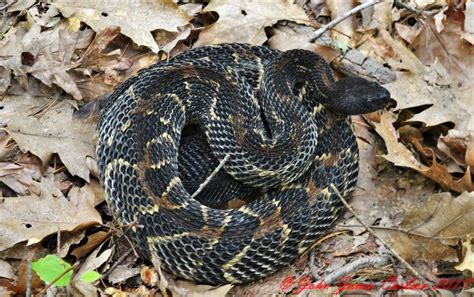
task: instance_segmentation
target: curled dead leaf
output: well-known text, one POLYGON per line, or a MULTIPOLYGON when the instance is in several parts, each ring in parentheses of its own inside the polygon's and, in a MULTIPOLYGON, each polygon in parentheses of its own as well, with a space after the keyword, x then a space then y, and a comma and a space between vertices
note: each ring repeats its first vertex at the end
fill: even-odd
POLYGON ((382 114, 380 123, 374 123, 376 130, 386 143, 387 153, 383 157, 397 166, 407 167, 414 169, 420 173, 430 178, 445 188, 455 191, 459 193, 466 191, 472 191, 473 187, 470 172, 470 170, 467 170, 463 178, 456 179, 451 175, 446 167, 438 163, 435 157, 432 160, 432 166, 427 166, 420 162, 410 150, 403 144, 398 141, 398 134, 392 124, 395 120, 394 114, 389 113, 382 114))

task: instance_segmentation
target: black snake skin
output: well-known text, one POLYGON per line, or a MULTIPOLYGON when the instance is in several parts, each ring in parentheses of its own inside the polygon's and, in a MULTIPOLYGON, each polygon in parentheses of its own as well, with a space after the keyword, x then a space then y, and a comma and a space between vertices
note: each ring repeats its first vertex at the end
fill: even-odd
POLYGON ((97 150, 101 181, 105 189, 108 204, 118 222, 133 225, 133 239, 139 251, 146 257, 160 260, 164 269, 184 278, 210 284, 245 283, 264 277, 292 262, 330 228, 344 207, 330 186, 335 186, 344 198, 350 197, 356 183, 358 171, 358 150, 349 115, 370 112, 384 107, 390 98, 389 92, 376 83, 352 76, 335 82, 330 67, 320 56, 306 50, 294 50, 283 52, 265 47, 240 44, 224 44, 195 49, 144 70, 118 87, 110 97, 98 124, 99 139, 97 150), (216 180, 210 183, 195 200, 190 195, 224 158, 228 158, 216 180), (221 209, 214 207, 237 196, 244 196, 256 192, 255 199, 236 209, 221 209), (198 127, 196 134, 184 132, 190 125, 198 127))

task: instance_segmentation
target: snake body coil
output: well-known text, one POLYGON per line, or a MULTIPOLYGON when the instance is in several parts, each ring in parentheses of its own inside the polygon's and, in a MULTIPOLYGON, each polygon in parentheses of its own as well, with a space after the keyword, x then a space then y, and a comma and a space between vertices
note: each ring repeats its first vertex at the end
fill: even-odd
MULTIPOLYGON (((331 70, 321 57, 309 51, 297 50, 282 52, 264 47, 239 44, 226 44, 195 49, 144 70, 118 87, 109 98, 98 125, 99 137, 97 152, 102 182, 105 188, 107 201, 116 219, 123 224, 138 224, 133 229, 133 240, 144 257, 160 259, 164 269, 185 278, 209 284, 245 283, 268 275, 291 262, 333 225, 343 207, 330 185, 334 185, 345 198, 350 196, 356 183, 358 170, 358 150, 349 115, 372 111, 383 107, 389 98, 388 92, 377 84, 358 78, 348 78, 335 82, 331 70), (232 198, 225 186, 215 185, 213 190, 201 194, 202 199, 193 199, 185 180, 194 173, 201 175, 227 157, 223 170, 234 182, 253 189, 261 189, 257 198, 237 209, 220 209, 208 206, 214 198, 204 196, 224 194, 226 200, 232 198), (198 156, 183 149, 183 129, 190 124, 199 126, 205 139, 195 146, 205 152, 198 156), (208 168, 201 172, 193 166, 208 168)), ((185 145, 191 149, 194 145, 192 140, 185 145)), ((194 176, 201 182, 207 176, 194 176)))

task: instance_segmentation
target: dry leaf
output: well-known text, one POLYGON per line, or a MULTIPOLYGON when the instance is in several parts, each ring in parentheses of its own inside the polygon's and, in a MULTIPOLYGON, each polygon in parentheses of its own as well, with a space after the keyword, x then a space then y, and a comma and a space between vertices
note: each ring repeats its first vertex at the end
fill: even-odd
POLYGON ((107 93, 111 93, 116 86, 124 80, 122 73, 132 65, 132 60, 124 57, 120 49, 115 50, 103 53, 120 34, 120 27, 110 27, 95 35, 94 39, 80 59, 80 66, 75 69, 74 74, 79 89, 85 101, 90 101, 97 97, 107 93))
POLYGON ((472 45, 474 45, 474 2, 472 1, 467 1, 466 3, 466 7, 464 13, 465 13, 464 26, 464 30, 461 34, 461 37, 472 45))
POLYGON ((38 195, 40 194, 39 186, 37 180, 39 180, 41 176, 41 173, 39 169, 37 170, 32 169, 22 164, 6 162, 0 162, 0 181, 17 193, 21 195, 28 195, 32 193, 38 195))
MULTIPOLYGON (((198 285, 188 281, 184 281, 178 280, 175 285, 179 288, 182 293, 183 289, 185 293, 183 296, 198 297, 220 297, 224 296, 232 289, 233 285, 231 284, 224 285, 219 287, 215 287, 207 285, 198 285)), ((175 296, 181 296, 179 295, 172 295, 175 296)), ((170 290, 173 292, 173 289, 170 290)))
POLYGON ((460 270, 458 271, 469 270, 472 272, 470 273, 474 273, 474 254, 472 250, 471 237, 467 236, 466 240, 462 243, 463 247, 464 247, 465 251, 464 259, 463 260, 459 265, 455 266, 455 269, 460 270))
POLYGON ((36 78, 49 87, 55 84, 70 94, 76 99, 81 99, 82 97, 74 81, 67 71, 77 66, 71 61, 73 54, 76 49, 85 48, 90 42, 93 32, 88 29, 81 31, 72 32, 67 29, 67 24, 63 22, 52 30, 42 31, 41 26, 35 23, 23 25, 30 28, 27 31, 21 27, 16 27, 8 32, 0 45, 0 56, 4 58, 0 60, 0 65, 5 69, 9 69, 20 81, 24 81, 23 86, 26 89, 26 74, 30 73, 36 78))
POLYGON ((0 117, 3 123, 7 125, 6 129, 11 136, 23 151, 29 151, 39 157, 46 165, 52 154, 57 153, 64 164, 72 175, 78 176, 89 182, 89 169, 86 163, 86 156, 95 157, 95 151, 94 135, 95 127, 93 123, 73 119, 72 115, 74 108, 66 101, 52 101, 48 99, 42 98, 7 96, 1 103, 0 117))
POLYGON ((423 30, 412 44, 415 53, 425 65, 432 65, 437 61, 442 64, 452 78, 456 82, 455 86, 464 89, 471 88, 474 80, 473 61, 474 51, 474 47, 461 38, 463 23, 464 19, 460 11, 454 12, 451 8, 445 12, 446 18, 443 31, 438 33, 436 29, 434 18, 428 18, 423 24, 423 30))
POLYGON ((151 32, 160 29, 172 32, 178 32, 178 27, 188 24, 191 17, 179 9, 178 5, 170 1, 151 1, 141 0, 133 2, 133 8, 126 4, 114 1, 98 1, 88 0, 79 2, 72 0, 55 0, 50 2, 57 7, 66 18, 76 17, 93 28, 95 32, 100 32, 104 30, 108 27, 119 26, 123 35, 130 37, 137 45, 149 47, 153 52, 157 53, 160 49, 152 36, 151 32))
POLYGON ((300 23, 309 23, 309 20, 303 9, 289 0, 262 0, 258 1, 244 0, 240 1, 226 0, 213 0, 205 7, 204 12, 216 11, 220 16, 217 22, 201 32, 195 46, 200 46, 208 44, 216 44, 228 42, 238 42, 259 45, 263 44, 267 39, 264 28, 268 26, 271 26, 280 20, 288 20, 300 23))
POLYGON ((16 279, 15 275, 11 266, 8 262, 5 261, 0 259, 0 278, 6 278, 11 280, 15 280, 16 279))
POLYGON ((0 204, 0 251, 8 248, 19 242, 28 241, 29 244, 41 241, 44 237, 56 232, 59 230, 64 231, 71 231, 80 229, 95 224, 101 224, 101 219, 100 214, 95 209, 93 203, 93 199, 83 199, 78 201, 72 202, 65 198, 61 192, 55 187, 53 176, 49 175, 47 178, 43 178, 41 184, 41 196, 34 195, 28 196, 4 198, 4 202, 0 204))
POLYGON ((110 233, 103 231, 99 231, 97 232, 92 234, 88 236, 87 237, 87 242, 76 248, 70 253, 71 255, 76 257, 77 259, 81 258, 90 252, 98 246, 104 242, 104 240, 110 236, 110 233))
POLYGON ((433 165, 429 167, 421 163, 407 147, 398 141, 398 134, 392 124, 395 120, 394 116, 390 113, 383 113, 381 117, 381 123, 374 123, 376 130, 385 142, 387 150, 387 154, 383 156, 384 158, 398 166, 408 167, 416 170, 420 173, 430 178, 442 186, 446 188, 460 193, 464 191, 472 191, 472 182, 470 178, 470 172, 468 169, 463 178, 456 180, 452 177, 447 168, 437 163, 435 158, 432 159, 433 165))
POLYGON ((111 283, 113 284, 117 284, 121 283, 130 278, 140 274, 140 268, 136 267, 130 267, 130 264, 120 264, 107 276, 107 280, 111 283))
POLYGON ((405 217, 400 227, 410 233, 407 233, 393 230, 386 230, 376 229, 377 234, 388 241, 389 245, 393 248, 405 259, 410 261, 415 259, 432 260, 440 260, 453 261, 457 259, 456 250, 449 246, 453 244, 453 240, 444 240, 435 238, 460 237, 474 233, 474 193, 463 192, 460 196, 453 198, 450 193, 444 193, 434 194, 423 199, 423 201, 415 201, 405 217), (423 237, 408 234, 422 234, 423 237))
POLYGON ((66 258, 64 257, 68 256, 70 247, 73 245, 79 244, 83 239, 85 234, 85 230, 79 230, 81 231, 71 232, 61 232, 60 237, 60 245, 58 250, 57 251, 57 256, 61 258, 66 258))
MULTIPOLYGON (((339 40, 346 43, 352 35, 354 30, 353 25, 353 16, 345 19, 334 27, 334 30, 331 31, 333 39, 339 40)), ((331 19, 333 20, 337 18, 353 8, 353 1, 328 0, 325 1, 325 2, 331 14, 331 19)))
POLYGON ((101 245, 95 249, 85 260, 84 262, 74 276, 72 281, 75 282, 79 281, 80 277, 84 272, 89 271, 96 270, 106 262, 108 261, 112 254, 113 248, 105 249, 107 250, 102 251, 102 246, 104 245, 101 245))

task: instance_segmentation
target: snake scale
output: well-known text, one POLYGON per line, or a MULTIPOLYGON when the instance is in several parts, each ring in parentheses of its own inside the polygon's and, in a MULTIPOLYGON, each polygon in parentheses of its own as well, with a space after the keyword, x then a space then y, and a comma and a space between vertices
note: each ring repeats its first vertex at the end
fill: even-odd
POLYGON ((358 148, 349 115, 360 114, 383 108, 391 97, 388 91, 377 83, 357 77, 347 77, 336 82, 329 66, 318 54, 304 50, 291 50, 284 52, 266 47, 241 44, 224 44, 194 49, 143 70, 117 88, 110 96, 98 123, 99 137, 97 151, 101 181, 105 189, 107 202, 118 223, 132 225, 132 240, 142 255, 149 259, 159 259, 164 269, 184 278, 207 284, 244 283, 264 277, 289 264, 312 245, 337 219, 344 207, 330 185, 335 186, 343 197, 349 197, 355 187, 358 171, 358 148), (192 198, 192 185, 205 180, 204 172, 209 172, 226 157, 220 179, 210 183, 200 197, 192 198), (241 207, 225 209, 214 206, 237 195, 250 192, 257 196, 241 207), (184 132, 191 124, 199 128, 198 136, 186 136, 184 132))

